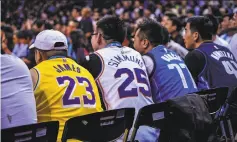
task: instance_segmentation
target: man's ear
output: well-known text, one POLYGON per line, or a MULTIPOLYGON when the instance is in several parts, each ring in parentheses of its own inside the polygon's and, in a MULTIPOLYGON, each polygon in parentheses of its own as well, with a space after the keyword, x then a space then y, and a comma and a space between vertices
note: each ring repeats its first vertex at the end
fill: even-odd
POLYGON ((175 31, 177 30, 177 26, 176 25, 172 25, 172 30, 175 31))
POLYGON ((46 53, 42 52, 41 52, 37 50, 38 54, 37 52, 39 59, 40 62, 43 61, 44 57, 44 54, 46 53))
POLYGON ((142 42, 144 49, 147 49, 149 46, 149 41, 146 39, 142 41, 142 42))
POLYGON ((99 45, 102 43, 102 37, 103 39, 102 34, 98 34, 97 38, 96 38, 98 46, 99 45))
POLYGON ((198 32, 194 32, 192 35, 194 40, 197 41, 198 41, 200 37, 198 32))

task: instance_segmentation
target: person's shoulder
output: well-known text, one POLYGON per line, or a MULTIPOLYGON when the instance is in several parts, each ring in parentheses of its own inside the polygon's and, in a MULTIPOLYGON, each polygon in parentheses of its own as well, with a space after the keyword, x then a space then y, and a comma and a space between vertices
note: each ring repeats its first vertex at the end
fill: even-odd
POLYGON ((98 51, 95 52, 90 54, 84 57, 83 61, 80 63, 80 65, 87 69, 88 67, 88 66, 101 64, 101 61, 102 63, 104 59, 103 58, 103 54, 100 53, 102 52, 96 52, 98 51))
POLYGON ((234 34, 230 42, 230 44, 237 43, 237 33, 235 34, 234 34))
POLYGON ((19 58, 13 55, 5 54, 0 54, 1 59, 11 60, 15 60, 19 58))
POLYGON ((214 47, 214 45, 217 45, 213 42, 205 42, 201 43, 199 47, 194 50, 199 50, 206 49, 204 48, 210 49, 210 47, 214 47))
POLYGON ((201 51, 200 53, 200 50, 196 49, 193 50, 188 52, 188 53, 185 58, 185 59, 190 58, 195 58, 199 57, 200 58, 204 57, 204 55, 201 51))
POLYGON ((99 59, 102 58, 100 52, 95 52, 90 54, 86 56, 85 55, 85 60, 88 62, 97 60, 101 60, 99 59))
POLYGON ((218 36, 216 36, 216 40, 213 42, 215 43, 225 47, 228 47, 229 46, 228 42, 218 36))
POLYGON ((90 71, 84 67, 80 65, 79 66, 80 69, 80 73, 83 77, 87 77, 89 79, 93 79, 92 75, 90 71))
POLYGON ((133 52, 135 54, 141 55, 139 52, 132 48, 130 47, 124 46, 122 47, 123 51, 127 52, 125 51, 129 52, 133 52))
POLYGON ((234 34, 230 42, 230 47, 233 48, 237 48, 237 46, 235 46, 237 43, 237 33, 235 34, 234 34), (234 46, 236 47, 231 47, 234 46))
POLYGON ((18 66, 22 66, 27 68, 27 67, 23 61, 19 58, 17 56, 13 55, 3 54, 5 55, 1 55, 1 64, 3 64, 14 65, 18 67, 18 66))
POLYGON ((232 38, 233 38, 237 39, 237 33, 235 33, 232 38))

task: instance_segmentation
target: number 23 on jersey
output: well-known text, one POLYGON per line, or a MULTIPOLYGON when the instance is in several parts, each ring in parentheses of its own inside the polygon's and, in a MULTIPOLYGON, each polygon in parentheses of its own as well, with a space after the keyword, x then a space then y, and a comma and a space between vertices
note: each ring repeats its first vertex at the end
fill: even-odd
POLYGON ((84 107, 90 108, 94 108, 95 106, 96 101, 95 100, 95 95, 93 89, 93 88, 90 82, 87 78, 81 77, 76 77, 76 80, 68 76, 62 76, 56 78, 57 82, 60 87, 65 87, 66 85, 66 88, 62 98, 62 101, 63 107, 81 107, 82 102, 84 105, 84 107), (85 87, 86 91, 86 94, 82 94, 81 97, 77 96, 73 97, 74 94, 81 93, 81 91, 79 92, 75 92, 75 90, 78 85, 85 87), (66 83, 67 82, 69 83, 66 83))

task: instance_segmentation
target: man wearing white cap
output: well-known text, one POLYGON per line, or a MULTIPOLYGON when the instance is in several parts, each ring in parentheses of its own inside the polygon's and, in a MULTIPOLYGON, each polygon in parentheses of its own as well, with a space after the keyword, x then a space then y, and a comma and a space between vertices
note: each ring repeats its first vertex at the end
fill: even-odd
POLYGON ((68 47, 66 37, 61 32, 54 30, 44 30, 37 35, 34 43, 29 47, 35 49, 35 54, 36 66, 30 70, 34 86, 34 92, 36 101, 36 105, 38 121, 39 122, 58 120, 60 123, 58 138, 58 141, 60 141, 65 122, 70 118, 77 116, 98 112, 102 111, 102 109, 97 87, 93 77, 88 71, 79 65, 71 59, 66 57, 68 47))

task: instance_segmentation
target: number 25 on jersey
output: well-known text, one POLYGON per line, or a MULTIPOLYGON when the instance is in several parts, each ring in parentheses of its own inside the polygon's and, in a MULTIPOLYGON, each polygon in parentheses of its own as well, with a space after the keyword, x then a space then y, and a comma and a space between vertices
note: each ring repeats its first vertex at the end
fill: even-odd
POLYGON ((114 75, 115 78, 119 78, 123 76, 121 75, 127 75, 127 77, 124 81, 120 86, 118 89, 118 91, 120 98, 130 97, 134 97, 138 96, 139 93, 138 92, 142 93, 143 95, 147 97, 151 97, 150 87, 147 78, 146 80, 147 75, 146 74, 143 70, 138 68, 133 68, 135 69, 131 70, 127 68, 120 68, 122 69, 118 69, 114 75), (136 87, 129 89, 131 90, 125 89, 131 84, 133 84, 136 83, 136 87), (136 82, 133 82, 134 81, 136 82), (138 86, 140 87, 137 87, 138 86), (145 89, 146 88, 148 89, 145 89))

